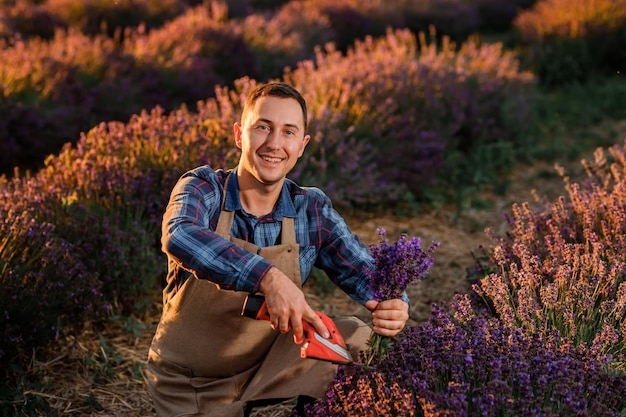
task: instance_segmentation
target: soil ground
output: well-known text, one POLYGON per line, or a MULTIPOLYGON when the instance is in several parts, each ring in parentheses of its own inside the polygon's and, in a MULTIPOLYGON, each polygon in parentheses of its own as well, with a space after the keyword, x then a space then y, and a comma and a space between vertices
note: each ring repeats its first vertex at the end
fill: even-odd
MULTIPOLYGON (((487 191, 480 194, 482 208, 465 210, 459 218, 452 207, 436 208, 410 217, 397 216, 392 213, 365 214, 351 213, 345 216, 350 227, 366 244, 377 243, 377 227, 384 227, 390 240, 396 240, 401 233, 419 237, 426 247, 430 241, 441 242, 434 255, 435 263, 426 279, 410 287, 408 291, 412 303, 410 325, 417 325, 428 319, 433 303, 444 303, 451 300, 455 292, 465 292, 470 290, 465 271, 474 265, 472 250, 492 244, 483 230, 489 226, 498 235, 503 234, 507 227, 501 214, 509 211, 513 203, 525 201, 539 206, 541 200, 552 201, 559 195, 564 195, 563 181, 556 173, 552 163, 541 163, 517 167, 511 177, 511 183, 504 195, 498 195, 487 191)), ((149 344, 159 318, 161 305, 156 300, 154 308, 135 322, 113 321, 104 328, 89 325, 80 333, 59 341, 56 347, 43 353, 34 353, 28 373, 40 375, 52 387, 44 390, 30 392, 45 397, 60 416, 153 416, 154 412, 143 382, 142 368, 145 363, 149 344), (100 335, 104 338, 106 344, 102 345, 100 335)), ((365 309, 351 301, 338 290, 322 295, 306 292, 312 306, 330 315, 355 315, 368 322, 369 314, 365 309)), ((267 417, 287 417, 292 404, 284 403, 254 411, 252 415, 267 417)), ((573 181, 585 175, 578 160, 561 163, 573 181)))

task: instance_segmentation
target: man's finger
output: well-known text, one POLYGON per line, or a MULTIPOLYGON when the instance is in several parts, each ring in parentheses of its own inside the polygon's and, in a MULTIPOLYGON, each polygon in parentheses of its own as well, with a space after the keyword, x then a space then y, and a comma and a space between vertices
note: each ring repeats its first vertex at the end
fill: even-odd
POLYGON ((302 343, 304 338, 303 333, 302 319, 300 319, 293 323, 294 342, 297 344, 301 344, 302 343))
POLYGON ((330 337, 330 333, 328 329, 320 317, 312 310, 311 311, 312 313, 307 320, 316 330, 321 336, 325 338, 329 338, 330 337))
POLYGON ((283 321, 279 321, 279 329, 281 333, 286 333, 289 331, 290 327, 290 325, 289 320, 285 320, 283 321))
POLYGON ((379 303, 378 301, 374 300, 370 300, 366 302, 365 306, 368 310, 372 311, 376 310, 379 303))

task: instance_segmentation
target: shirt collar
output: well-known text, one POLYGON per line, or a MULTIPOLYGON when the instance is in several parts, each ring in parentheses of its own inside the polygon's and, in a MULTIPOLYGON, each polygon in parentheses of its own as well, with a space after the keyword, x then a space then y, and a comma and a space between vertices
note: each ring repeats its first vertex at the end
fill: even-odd
MULTIPOLYGON (((237 172, 237 166, 232 171, 228 178, 228 180, 224 205, 224 210, 229 211, 244 210, 240 199, 237 172)), ((278 220, 282 220, 283 217, 288 217, 295 218, 297 214, 295 207, 291 199, 287 183, 289 180, 286 179, 283 183, 277 206, 271 214, 278 220)))

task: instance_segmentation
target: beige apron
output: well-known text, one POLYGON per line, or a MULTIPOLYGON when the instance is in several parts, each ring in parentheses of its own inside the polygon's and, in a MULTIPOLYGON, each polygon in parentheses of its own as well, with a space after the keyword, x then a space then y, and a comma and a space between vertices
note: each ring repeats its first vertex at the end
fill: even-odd
MULTIPOLYGON (((245 402, 268 399, 286 399, 301 395, 321 398, 336 372, 336 365, 312 359, 302 359, 299 354, 300 346, 294 343, 292 332, 285 334, 272 330, 268 321, 258 321, 240 315, 247 293, 220 289, 210 281, 198 279, 192 274, 173 298, 164 304, 163 313, 149 352, 147 372, 147 382, 158 416, 213 416, 236 417, 243 416, 245 402)), ((260 254, 292 279, 301 288, 299 248, 295 238, 294 218, 283 218, 280 245, 262 248, 229 235, 235 212, 222 210, 216 232, 249 252, 260 254)), ((354 357, 358 357, 358 351, 365 349, 370 328, 357 318, 335 320, 354 357)))

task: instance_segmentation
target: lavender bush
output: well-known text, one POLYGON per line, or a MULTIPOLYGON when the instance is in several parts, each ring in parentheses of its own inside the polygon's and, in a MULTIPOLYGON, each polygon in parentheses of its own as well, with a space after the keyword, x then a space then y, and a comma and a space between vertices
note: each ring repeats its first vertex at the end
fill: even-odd
POLYGON ((314 47, 335 41, 336 36, 326 16, 315 8, 307 7, 306 2, 289 1, 275 11, 251 14, 238 21, 230 21, 229 25, 232 31, 242 37, 256 60, 253 68, 249 67, 246 75, 262 80, 280 77, 286 67, 294 67, 300 60, 311 59, 314 55, 314 47))
POLYGON ((374 367, 356 366, 342 368, 323 399, 308 407, 305 416, 451 416, 557 416, 618 417, 625 411, 626 375, 607 371, 607 362, 599 362, 590 351, 576 348, 554 333, 549 336, 528 334, 508 326, 499 320, 477 313, 471 305, 468 296, 458 296, 452 313, 436 306, 430 321, 424 325, 407 327, 386 358, 374 367))
MULTIPOLYGON (((222 98, 224 118, 220 126, 217 101, 200 105, 198 115, 182 109, 167 116, 160 110, 138 115, 127 125, 120 123, 101 124, 82 137, 76 146, 67 145, 59 155, 48 158, 46 168, 31 176, 17 176, 11 179, 0 178, 0 209, 4 213, 25 213, 37 229, 51 223, 48 241, 68 253, 54 263, 49 260, 50 252, 33 250, 27 253, 32 260, 23 270, 0 269, 0 278, 29 285, 23 278, 33 275, 46 279, 48 267, 62 262, 75 262, 89 272, 71 279, 71 283, 47 294, 59 301, 52 302, 42 294, 41 304, 32 304, 47 314, 44 322, 32 320, 28 326, 23 326, 20 317, 33 318, 11 314, 10 319, 16 330, 5 334, 12 338, 19 331, 24 342, 14 347, 29 352, 35 342, 44 344, 53 334, 40 331, 41 338, 30 339, 30 329, 45 327, 49 321, 71 324, 65 317, 75 309, 72 299, 93 307, 84 312, 83 319, 101 317, 106 314, 129 314, 140 304, 150 302, 165 268, 158 244, 160 219, 169 191, 180 174, 189 167, 210 161, 203 159, 210 154, 214 166, 233 164, 228 157, 234 153, 232 145, 226 142, 234 119, 226 100, 222 98), (78 297, 76 288, 85 291, 85 296, 78 297), (178 154, 180 148, 189 150, 190 154, 178 154)), ((18 287, 7 285, 4 289, 12 293, 3 299, 11 312, 23 308, 18 287)), ((22 238, 24 231, 6 235, 7 246, 27 250, 28 240, 22 238)), ((70 266, 63 264, 54 273, 63 274, 70 266)), ((7 216, 7 225, 14 223, 11 216, 7 216)), ((50 274, 51 283, 55 282, 55 274, 50 274)), ((33 284, 33 291, 44 291, 33 284)))
POLYGON ((27 1, 7 1, 0 3, 0 36, 10 37, 16 35, 24 39, 29 38, 40 37, 48 39, 52 37, 55 29, 67 29, 71 27, 79 30, 83 33, 92 36, 103 34, 112 37, 127 28, 136 27, 142 24, 146 25, 149 29, 161 26, 167 21, 175 18, 181 14, 189 7, 203 3, 197 0, 166 0, 162 1, 150 0, 133 0, 115 3, 105 0, 88 0, 84 1, 66 0, 55 0, 27 1))
POLYGON ((31 348, 44 345, 64 331, 64 327, 74 327, 82 324, 85 317, 97 317, 108 309, 107 301, 103 299, 102 284, 98 279, 98 275, 88 268, 77 254, 76 244, 63 239, 55 234, 55 225, 38 222, 27 212, 8 212, 0 210, 0 375, 4 375, 10 362, 20 353, 31 354, 31 348))
POLYGON ((598 0, 591 2, 581 2, 574 0, 544 0, 536 3, 531 9, 521 12, 514 21, 514 26, 519 34, 518 42, 528 47, 530 51, 530 64, 544 84, 552 86, 567 83, 588 81, 591 76, 599 74, 614 74, 622 69, 626 54, 622 51, 626 50, 626 0, 598 0))
POLYGON ((115 3, 105 0, 89 0, 85 1, 65 0, 47 0, 43 2, 43 7, 53 16, 62 22, 67 27, 77 28, 83 33, 90 35, 97 35, 102 33, 104 28, 108 36, 113 36, 115 32, 126 28, 135 27, 143 24, 150 28, 158 27, 183 13, 186 8, 202 2, 195 0, 132 0, 115 3))
POLYGON ((38 4, 22 1, 16 2, 4 2, 0 3, 0 38, 8 39, 18 34, 23 38, 38 37, 49 39, 53 37, 56 29, 64 26, 63 22, 59 18, 49 11, 44 4, 38 4))
POLYGON ((444 308, 435 308, 428 324, 407 328, 395 341, 387 356, 372 366, 343 367, 322 401, 307 409, 307 416, 391 415, 494 416, 524 415, 549 416, 622 416, 626 411, 625 335, 626 291, 624 254, 626 163, 626 145, 615 145, 607 150, 597 149, 594 162, 583 161, 589 177, 582 183, 570 183, 565 176, 565 188, 570 200, 562 196, 545 211, 532 211, 528 204, 516 205, 510 220, 510 230, 506 237, 496 238, 489 265, 491 272, 474 286, 475 293, 456 296, 455 302, 444 308))
POLYGON ((197 100, 202 100, 212 96, 215 85, 231 85, 235 79, 245 76, 257 77, 256 62, 244 40, 233 27, 235 22, 228 20, 228 7, 218 2, 212 2, 206 6, 200 6, 189 9, 175 19, 152 31, 147 31, 143 26, 135 30, 126 32, 124 41, 121 47, 125 55, 131 56, 142 66, 152 67, 164 75, 164 82, 169 98, 167 107, 171 108, 174 103, 194 105, 197 100))
MULTIPOLYGON (((163 261, 153 243, 156 230, 131 205, 106 207, 94 196, 89 200, 76 191, 70 192, 54 182, 55 177, 33 177, 16 177, 10 182, 2 181, 2 202, 0 210, 3 219, 0 258, 0 279, 2 283, 2 315, 6 328, 2 335, 2 345, 10 346, 10 354, 0 355, 3 369, 8 361, 19 360, 18 353, 28 353, 34 348, 45 345, 61 333, 81 326, 85 321, 101 319, 111 314, 129 314, 145 307, 145 303, 155 294, 159 277, 164 273, 163 261)), ((119 204, 122 196, 117 195, 119 204)))
MULTIPOLYGON (((59 150, 64 143, 75 142, 81 132, 89 129, 94 120, 127 120, 131 115, 158 105, 167 109, 173 109, 185 102, 192 104, 213 94, 215 85, 232 81, 235 77, 242 76, 250 66, 243 43, 230 33, 229 29, 202 13, 200 8, 191 11, 173 22, 147 34, 144 27, 126 30, 123 39, 113 39, 103 35, 88 36, 73 28, 63 31, 57 31, 51 40, 13 38, 8 41, 0 41, 0 83, 2 87, 2 99, 15 103, 24 108, 25 112, 14 112, 11 107, 0 106, 3 123, 13 143, 13 158, 21 167, 29 167, 35 161, 40 163, 44 156, 59 150), (33 112, 38 120, 36 125, 29 124, 27 118, 33 112), (219 54, 232 56, 237 59, 221 59, 219 54), (38 146, 30 146, 34 137, 38 146), (226 76, 217 75, 218 70, 226 76), (189 34, 189 28, 196 31, 189 34), (229 48, 227 55, 223 48, 229 48)), ((14 165, 0 167, 2 173, 10 173, 14 165)))
POLYGON ((483 297, 506 325, 532 334, 546 334, 555 330, 574 345, 586 348, 599 358, 609 356, 614 367, 625 369, 626 347, 626 264, 624 260, 626 221, 624 202, 626 198, 626 149, 617 144, 606 151, 597 149, 595 162, 585 162, 588 173, 588 179, 581 183, 566 183, 567 198, 562 196, 544 212, 532 211, 527 204, 515 205, 510 220, 510 230, 506 237, 492 236, 495 244, 491 258, 494 272, 483 278, 475 286, 476 292, 483 297))

